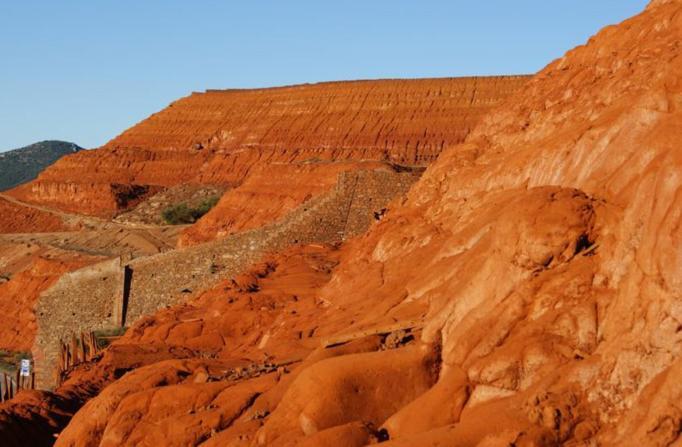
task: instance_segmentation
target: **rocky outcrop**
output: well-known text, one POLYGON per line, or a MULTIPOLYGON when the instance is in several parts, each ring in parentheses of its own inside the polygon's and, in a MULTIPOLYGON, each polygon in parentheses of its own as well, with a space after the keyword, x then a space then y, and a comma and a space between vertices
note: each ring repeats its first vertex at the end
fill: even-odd
POLYGON ((255 165, 322 160, 383 160, 406 164, 426 165, 435 159, 444 148, 461 142, 483 114, 510 94, 520 89, 527 77, 505 77, 337 82, 266 89, 210 91, 193 94, 176 102, 123 133, 99 150, 82 152, 65 158, 46 171, 35 181, 13 191, 16 197, 66 210, 101 216, 111 216, 164 187, 185 183, 230 186, 239 185, 255 165))
POLYGON ((605 28, 588 42, 548 66, 502 108, 487 116, 460 147, 444 152, 410 193, 406 206, 389 216, 357 246, 352 264, 342 264, 323 295, 333 306, 358 307, 373 299, 378 305, 358 324, 370 324, 387 305, 390 315, 418 303, 429 306, 423 341, 442 343, 443 371, 463 369, 472 385, 472 395, 460 417, 434 431, 402 435, 399 427, 393 445, 459 445, 453 440, 465 437, 474 445, 503 443, 551 445, 595 440, 606 445, 670 445, 679 440, 681 390, 668 379, 679 367, 682 344, 680 336, 682 277, 681 229, 682 153, 676 139, 680 132, 682 95, 680 45, 682 38, 682 1, 651 4, 647 11, 617 26, 605 28), (495 434, 481 427, 480 420, 496 420, 495 434))

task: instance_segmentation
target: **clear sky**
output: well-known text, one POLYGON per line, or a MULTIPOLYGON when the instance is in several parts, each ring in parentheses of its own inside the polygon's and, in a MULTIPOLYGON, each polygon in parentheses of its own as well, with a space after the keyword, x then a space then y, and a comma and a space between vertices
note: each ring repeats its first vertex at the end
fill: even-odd
POLYGON ((643 10, 647 0, 433 0, 306 0, 177 1, 173 0, 0 0, 0 152, 45 139, 64 139, 90 148, 99 146, 127 128, 181 96, 209 88, 259 87, 328 80, 399 77, 426 77, 526 73, 535 72, 606 25, 620 21, 643 10))

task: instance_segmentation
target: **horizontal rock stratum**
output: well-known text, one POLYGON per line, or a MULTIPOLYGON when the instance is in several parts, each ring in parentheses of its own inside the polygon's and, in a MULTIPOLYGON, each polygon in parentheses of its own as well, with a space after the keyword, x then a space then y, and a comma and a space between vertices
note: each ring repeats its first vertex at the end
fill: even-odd
POLYGON ((483 115, 507 96, 521 88, 528 78, 523 76, 390 80, 334 82, 262 89, 236 90, 213 90, 184 97, 126 131, 98 150, 84 152, 65 158, 41 174, 37 180, 14 191, 16 197, 32 202, 99 216, 110 216, 164 187, 187 183, 233 186, 240 184, 255 164, 311 161, 366 160, 389 161, 402 164, 425 165, 433 161, 444 148, 460 143, 483 115))

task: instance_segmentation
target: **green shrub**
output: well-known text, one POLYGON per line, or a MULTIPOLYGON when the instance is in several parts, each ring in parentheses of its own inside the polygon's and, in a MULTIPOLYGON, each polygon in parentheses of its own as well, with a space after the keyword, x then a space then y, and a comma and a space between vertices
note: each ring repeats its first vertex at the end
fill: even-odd
POLYGON ((213 196, 202 201, 198 206, 191 208, 185 203, 182 203, 168 207, 162 211, 162 216, 165 222, 170 225, 191 224, 195 222, 209 211, 217 204, 219 197, 213 196))
POLYGON ((213 196, 206 199, 196 208, 194 210, 196 214, 196 219, 197 219, 209 212, 219 201, 219 196, 213 196))
POLYGON ((172 225, 185 224, 194 222, 190 208, 184 203, 179 204, 171 206, 163 210, 162 215, 163 218, 166 223, 172 225))

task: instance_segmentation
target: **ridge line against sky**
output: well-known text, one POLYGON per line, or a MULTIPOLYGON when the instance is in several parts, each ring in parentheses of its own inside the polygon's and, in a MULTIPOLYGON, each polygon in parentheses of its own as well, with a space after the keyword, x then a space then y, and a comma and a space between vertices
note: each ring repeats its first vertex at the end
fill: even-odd
POLYGON ((534 73, 602 28, 642 11, 647 0, 579 0, 564 2, 491 0, 487 2, 386 0, 335 2, 303 1, 281 2, 274 1, 242 2, 155 0, 140 2, 129 0, 92 2, 83 0, 64 2, 25 0, 0 4, 0 152, 43 140, 62 139, 90 148, 100 146, 119 133, 182 96, 206 89, 264 87, 338 80, 520 74, 534 73))

